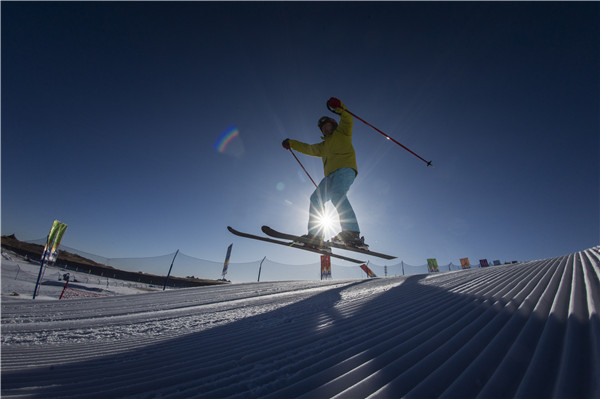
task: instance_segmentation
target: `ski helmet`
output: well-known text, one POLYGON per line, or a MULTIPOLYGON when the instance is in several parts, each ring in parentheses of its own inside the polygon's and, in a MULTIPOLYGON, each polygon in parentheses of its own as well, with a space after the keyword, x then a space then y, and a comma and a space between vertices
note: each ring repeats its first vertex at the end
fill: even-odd
POLYGON ((319 119, 318 124, 319 130, 325 123, 329 122, 333 123, 337 128, 337 122, 336 120, 332 118, 327 116, 324 116, 319 119))

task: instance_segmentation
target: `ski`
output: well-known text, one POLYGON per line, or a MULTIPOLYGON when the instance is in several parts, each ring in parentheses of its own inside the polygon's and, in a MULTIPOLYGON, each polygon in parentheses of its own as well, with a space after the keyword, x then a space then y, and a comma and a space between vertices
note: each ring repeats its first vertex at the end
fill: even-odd
POLYGON ((366 263, 366 262, 359 260, 336 254, 329 252, 325 250, 320 250, 316 248, 303 246, 297 244, 293 242, 281 241, 266 237, 251 234, 238 231, 228 225, 227 229, 233 234, 242 237, 258 240, 290 247, 321 254, 326 255, 351 262, 361 264, 366 263))
MULTIPOLYGON (((389 260, 395 259, 397 257, 389 255, 372 251, 336 243, 329 241, 325 242, 325 246, 351 251, 356 252, 389 260)), ((315 244, 312 240, 308 240, 302 237, 294 235, 284 233, 277 231, 273 229, 268 226, 262 226, 262 231, 269 236, 277 238, 289 240, 311 244, 315 244)))

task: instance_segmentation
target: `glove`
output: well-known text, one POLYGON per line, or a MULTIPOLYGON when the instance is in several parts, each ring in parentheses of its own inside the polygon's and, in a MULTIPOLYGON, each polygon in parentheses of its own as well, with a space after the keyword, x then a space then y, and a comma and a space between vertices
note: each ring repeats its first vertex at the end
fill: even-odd
POLYGON ((282 143, 283 148, 287 150, 291 149, 290 148, 289 139, 285 139, 282 143))
POLYGON ((345 111, 345 107, 344 105, 339 99, 332 97, 327 102, 328 109, 329 109, 338 114, 341 114, 344 109, 345 111))
POLYGON ((329 99, 327 103, 328 107, 332 109, 340 108, 341 106, 342 105, 340 100, 336 98, 333 97, 329 99))

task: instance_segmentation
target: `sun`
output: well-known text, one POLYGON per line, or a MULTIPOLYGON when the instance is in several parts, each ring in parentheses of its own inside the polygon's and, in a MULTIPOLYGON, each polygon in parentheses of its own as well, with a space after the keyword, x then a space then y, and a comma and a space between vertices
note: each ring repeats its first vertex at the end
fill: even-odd
POLYGON ((337 217, 334 212, 330 208, 326 208, 324 214, 318 217, 319 223, 319 227, 323 234, 323 235, 326 240, 330 237, 334 235, 336 228, 338 222, 337 217))

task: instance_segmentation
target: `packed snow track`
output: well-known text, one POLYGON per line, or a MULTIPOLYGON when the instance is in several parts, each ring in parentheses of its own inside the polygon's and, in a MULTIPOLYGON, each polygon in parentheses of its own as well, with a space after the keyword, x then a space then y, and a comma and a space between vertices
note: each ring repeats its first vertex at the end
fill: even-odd
POLYGON ((518 264, 436 274, 362 280, 317 282, 305 281, 254 283, 175 290, 146 294, 65 301, 2 300, 2 397, 45 398, 123 398, 259 397, 263 398, 394 397, 600 397, 598 378, 600 374, 600 294, 599 247, 561 257, 518 264))

